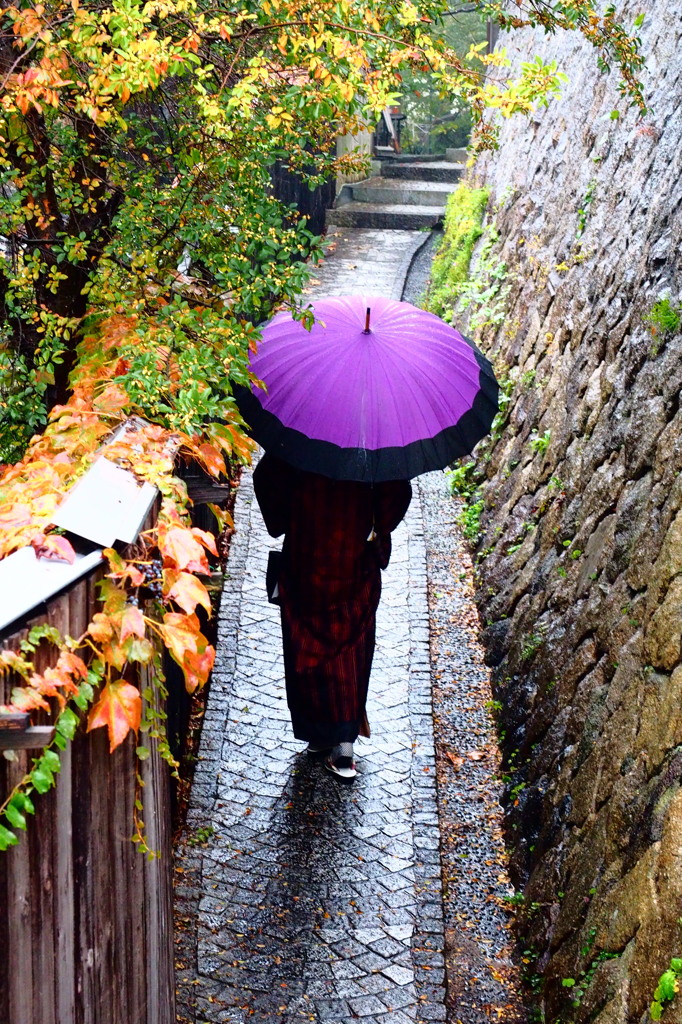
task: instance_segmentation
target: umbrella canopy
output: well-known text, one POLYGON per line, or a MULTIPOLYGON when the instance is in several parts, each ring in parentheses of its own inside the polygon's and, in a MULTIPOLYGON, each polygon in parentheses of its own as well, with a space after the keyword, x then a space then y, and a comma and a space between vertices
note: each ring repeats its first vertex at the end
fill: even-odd
POLYGON ((498 386, 489 362, 469 340, 436 316, 406 303, 375 296, 357 296, 323 298, 312 303, 316 321, 309 332, 287 312, 278 314, 264 328, 262 341, 249 366, 266 387, 237 388, 237 402, 253 436, 267 451, 298 467, 338 479, 372 482, 410 478, 430 470, 442 468, 466 453, 488 432, 497 409, 498 386))

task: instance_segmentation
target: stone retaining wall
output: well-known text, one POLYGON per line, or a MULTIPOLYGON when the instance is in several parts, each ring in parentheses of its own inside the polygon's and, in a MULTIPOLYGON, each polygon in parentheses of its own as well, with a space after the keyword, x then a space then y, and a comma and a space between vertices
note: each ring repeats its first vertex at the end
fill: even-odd
MULTIPOLYGON (((525 125, 516 119, 505 126, 499 153, 478 162, 474 177, 492 188, 491 205, 510 286, 505 324, 484 334, 483 344, 516 379, 506 427, 484 454, 486 510, 481 524, 479 601, 490 662, 494 668, 510 783, 508 823, 516 880, 526 888, 522 925, 539 959, 546 1022, 590 1021, 612 1024, 646 1020, 658 977, 682 949, 682 666, 680 662, 682 595, 682 364, 680 331, 653 335, 645 316, 662 294, 681 300, 682 20, 677 6, 640 0, 625 6, 627 23, 646 10, 642 36, 649 63, 644 78, 651 112, 642 123, 631 110, 615 120, 609 115, 619 104, 616 76, 601 76, 589 46, 570 37, 516 36, 515 61, 539 52, 555 56, 571 77, 562 98, 525 125)), ((681 1020, 682 1007, 672 1005, 662 1019, 681 1020)))

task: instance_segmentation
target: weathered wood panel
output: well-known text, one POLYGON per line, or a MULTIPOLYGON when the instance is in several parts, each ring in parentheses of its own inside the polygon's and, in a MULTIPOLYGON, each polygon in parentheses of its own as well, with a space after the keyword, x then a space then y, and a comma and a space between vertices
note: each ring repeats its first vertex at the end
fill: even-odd
POLYGON ((333 205, 335 194, 335 180, 331 179, 313 190, 296 174, 277 162, 270 170, 274 196, 286 205, 295 205, 300 215, 307 217, 307 227, 315 234, 322 234, 325 228, 325 211, 333 205))
MULTIPOLYGON (((142 764, 135 757, 136 740, 132 736, 110 756, 104 729, 87 734, 82 729, 61 757, 62 767, 55 790, 35 798, 37 812, 20 844, 0 856, 0 1021, 4 1024, 170 1024, 175 1021, 172 933, 170 790, 168 768, 155 752, 142 764), (143 778, 144 818, 151 847, 160 851, 161 857, 150 862, 141 856, 131 841, 137 770, 143 778)), ((45 621, 76 637, 83 632, 96 605, 93 577, 80 581, 69 592, 57 597, 27 627, 45 621)), ((29 768, 35 752, 24 751, 12 763, 0 757, 0 796, 4 796, 29 768)), ((9 680, 0 680, 0 704, 9 698, 9 680)), ((20 633, 9 639, 13 644, 22 638, 20 633)))

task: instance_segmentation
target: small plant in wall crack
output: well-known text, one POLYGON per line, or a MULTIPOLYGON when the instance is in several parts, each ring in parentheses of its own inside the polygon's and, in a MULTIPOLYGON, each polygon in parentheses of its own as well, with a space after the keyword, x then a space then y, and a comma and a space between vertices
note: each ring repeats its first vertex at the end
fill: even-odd
POLYGON ((653 305, 643 319, 648 326, 653 340, 649 352, 652 359, 657 356, 661 347, 669 337, 679 333, 682 326, 682 305, 672 302, 669 296, 663 294, 653 305))
POLYGON ((597 179, 592 179, 589 183, 585 194, 582 200, 581 206, 578 212, 578 223, 576 231, 576 238, 580 238, 583 234, 585 230, 591 206, 595 197, 597 186, 597 179))
POLYGON ((531 660, 546 641, 547 637, 547 626, 544 624, 539 624, 535 629, 522 640, 521 653, 521 657, 523 661, 531 660))
POLYGON ((529 445, 532 451, 544 454, 548 449, 551 439, 551 430, 547 429, 542 435, 536 434, 532 436, 529 442, 529 445))
POLYGON ((679 990, 679 980, 682 975, 682 958, 671 958, 670 967, 660 976, 649 1011, 651 1020, 656 1021, 660 1020, 665 1009, 674 999, 679 990))
MULTIPOLYGON (((580 1006, 585 995, 590 986, 599 967, 604 962, 619 958, 621 954, 617 953, 602 951, 592 960, 589 966, 580 975, 578 980, 571 978, 563 978, 561 982, 562 987, 570 990, 572 1008, 576 1008, 580 1006)), ((581 951, 585 954, 585 948, 581 951)))
POLYGON ((470 541, 475 542, 478 538, 481 532, 480 518, 485 506, 483 498, 479 496, 478 500, 467 503, 458 516, 457 521, 462 528, 465 537, 470 541))

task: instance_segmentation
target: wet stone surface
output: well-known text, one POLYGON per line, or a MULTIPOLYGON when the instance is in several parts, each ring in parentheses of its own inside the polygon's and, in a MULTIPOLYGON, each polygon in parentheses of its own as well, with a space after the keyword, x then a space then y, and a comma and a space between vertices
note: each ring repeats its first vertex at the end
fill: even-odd
MULTIPOLYGON (((377 645, 367 708, 373 736, 357 743, 358 776, 353 786, 342 786, 292 737, 284 689, 278 609, 267 603, 264 582, 268 548, 280 545, 267 536, 253 496, 250 474, 244 475, 235 511, 236 525, 220 615, 218 655, 206 712, 185 837, 178 850, 176 884, 179 1019, 194 1024, 240 1024, 247 1021, 394 1024, 445 1020, 443 933, 438 820, 432 722, 426 565, 419 485, 405 521, 396 531, 377 621, 377 645)), ((320 295, 362 290, 399 296, 411 255, 425 240, 421 232, 340 231, 336 249, 320 267, 314 289, 320 295)))
POLYGON ((248 1020, 345 1022, 358 1019, 385 1024, 444 1019, 444 975, 439 843, 431 712, 425 555, 418 488, 405 523, 397 529, 378 617, 377 644, 368 708, 373 737, 357 742, 358 777, 352 786, 339 785, 291 734, 284 692, 277 608, 266 603, 263 581, 268 548, 275 543, 267 536, 254 500, 250 475, 241 484, 236 511, 237 523, 219 629, 221 655, 209 699, 178 888, 179 909, 187 928, 180 953, 179 994, 181 1017, 194 1022, 239 1022, 248 1020))

